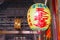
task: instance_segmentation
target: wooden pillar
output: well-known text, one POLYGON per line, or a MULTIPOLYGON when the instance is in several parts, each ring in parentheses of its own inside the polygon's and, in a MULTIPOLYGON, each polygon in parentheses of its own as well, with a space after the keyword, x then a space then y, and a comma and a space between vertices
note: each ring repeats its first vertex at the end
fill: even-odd
POLYGON ((58 5, 59 7, 58 2, 58 0, 55 0, 55 1, 53 0, 52 1, 52 5, 53 3, 53 1, 54 1, 54 5, 53 5, 56 18, 56 26, 57 30, 58 40, 60 40, 60 27, 59 22, 60 24, 59 19, 59 13, 58 8, 59 10, 58 5))
POLYGON ((57 37, 57 39, 55 40, 60 40, 59 37, 59 21, 58 10, 58 0, 52 0, 52 7, 55 17, 56 29, 57 32, 55 32, 57 37))
POLYGON ((58 27, 58 40, 60 40, 60 0, 56 0, 58 4, 57 5, 58 10, 57 8, 58 14, 58 21, 57 19, 58 23, 57 21, 58 27))

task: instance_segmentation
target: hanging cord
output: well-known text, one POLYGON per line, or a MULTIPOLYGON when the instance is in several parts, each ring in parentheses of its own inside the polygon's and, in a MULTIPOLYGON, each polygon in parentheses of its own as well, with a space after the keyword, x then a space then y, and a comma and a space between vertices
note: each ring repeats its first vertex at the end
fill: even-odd
POLYGON ((47 5, 47 0, 45 0, 45 5, 47 5))

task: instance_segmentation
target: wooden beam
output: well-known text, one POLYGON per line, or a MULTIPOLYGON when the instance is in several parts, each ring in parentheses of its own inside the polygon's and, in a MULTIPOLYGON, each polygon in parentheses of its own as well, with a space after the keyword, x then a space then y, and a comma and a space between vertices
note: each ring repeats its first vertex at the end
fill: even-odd
POLYGON ((2 30, 4 31, 0 31, 0 34, 38 34, 38 32, 36 31, 6 31, 2 30))

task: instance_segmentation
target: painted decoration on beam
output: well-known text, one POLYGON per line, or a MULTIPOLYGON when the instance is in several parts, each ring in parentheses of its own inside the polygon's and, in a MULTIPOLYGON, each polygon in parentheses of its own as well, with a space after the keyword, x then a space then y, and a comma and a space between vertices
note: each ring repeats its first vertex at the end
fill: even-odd
POLYGON ((46 39, 50 39, 52 37, 51 32, 51 27, 49 27, 45 34, 46 34, 46 39))
POLYGON ((14 28, 17 29, 21 29, 21 19, 19 18, 15 18, 14 21, 14 28))
POLYGON ((29 26, 32 30, 39 30, 46 31, 44 30, 48 29, 49 26, 51 22, 51 14, 49 8, 45 5, 41 3, 35 3, 37 4, 33 4, 29 9, 27 13, 27 19, 29 26))

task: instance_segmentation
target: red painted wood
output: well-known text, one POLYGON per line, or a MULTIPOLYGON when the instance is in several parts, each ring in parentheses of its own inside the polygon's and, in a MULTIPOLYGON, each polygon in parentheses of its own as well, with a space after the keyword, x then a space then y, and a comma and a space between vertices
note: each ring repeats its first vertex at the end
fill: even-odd
POLYGON ((56 7, 56 0, 52 0, 52 7, 53 11, 52 9, 53 13, 53 21, 54 19, 53 24, 54 22, 53 31, 54 31, 53 34, 53 40, 58 40, 58 33, 57 26, 56 15, 57 17, 56 12, 57 14, 56 7))

